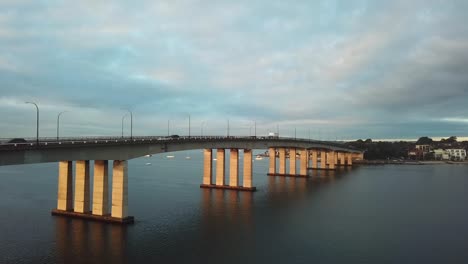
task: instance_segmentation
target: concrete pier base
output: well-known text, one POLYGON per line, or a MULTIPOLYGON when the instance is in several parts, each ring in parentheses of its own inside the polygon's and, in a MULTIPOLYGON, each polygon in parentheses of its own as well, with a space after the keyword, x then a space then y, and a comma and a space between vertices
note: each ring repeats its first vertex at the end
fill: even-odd
POLYGON ((83 213, 53 209, 51 213, 52 215, 57 216, 63 216, 91 220, 110 223, 121 224, 133 224, 134 222, 134 217, 132 216, 128 216, 123 218, 119 218, 113 217, 109 214, 103 215, 94 215, 90 213, 83 213))
POLYGON ((329 168, 325 167, 327 168, 307 168, 307 170, 320 170, 333 171, 337 169, 335 168, 329 168))
POLYGON ((225 189, 243 191, 248 191, 252 192, 256 191, 256 187, 250 187, 236 186, 222 185, 206 184, 202 184, 201 183, 200 188, 208 188, 221 189, 225 189))
POLYGON ((286 174, 272 173, 268 173, 267 176, 272 176, 289 177, 302 178, 306 178, 311 177, 307 175, 295 174, 286 174))

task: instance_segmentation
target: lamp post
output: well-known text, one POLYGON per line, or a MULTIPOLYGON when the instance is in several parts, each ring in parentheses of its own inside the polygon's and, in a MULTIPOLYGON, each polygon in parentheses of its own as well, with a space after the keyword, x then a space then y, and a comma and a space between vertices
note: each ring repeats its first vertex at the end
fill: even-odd
POLYGON ((191 135, 190 131, 191 133, 191 118, 189 113, 188 116, 188 129, 189 127, 188 134, 189 139, 191 135))
POLYGON ((124 135, 123 129, 124 127, 124 120, 127 115, 127 113, 126 113, 122 116, 122 120, 121 125, 122 123, 121 130, 121 136, 123 139, 124 135))
POLYGON ((297 139, 296 134, 296 126, 294 129, 294 135, 295 141, 297 139))
POLYGON ((230 128, 229 119, 227 119, 227 137, 229 137, 229 132, 230 128))
MULTIPOLYGON (((132 141, 133 135, 133 115, 132 111, 131 111, 128 109, 123 109, 126 110, 129 114, 130 112, 131 121, 130 134, 130 138, 132 141)), ((123 118, 122 119, 123 121, 123 118)))
POLYGON ((170 134, 170 120, 168 120, 167 123, 167 135, 169 138, 170 134))
POLYGON ((63 111, 61 112, 57 115, 57 141, 59 141, 59 134, 60 120, 60 116, 64 113, 69 111, 63 111))
POLYGON ((200 135, 201 134, 202 137, 203 135, 203 127, 205 122, 201 122, 201 128, 200 126, 201 131, 200 135))
POLYGON ((256 120, 254 120, 254 135, 256 139, 256 120))
POLYGON ((35 105, 36 109, 36 115, 37 113, 36 120, 36 144, 38 147, 39 143, 39 109, 36 103, 32 102, 24 102, 27 104, 31 104, 35 105))

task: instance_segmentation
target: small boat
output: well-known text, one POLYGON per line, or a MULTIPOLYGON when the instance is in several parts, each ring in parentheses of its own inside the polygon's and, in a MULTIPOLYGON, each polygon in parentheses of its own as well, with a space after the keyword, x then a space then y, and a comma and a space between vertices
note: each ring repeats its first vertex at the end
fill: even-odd
POLYGON ((167 155, 166 158, 171 159, 175 157, 174 155, 167 155))
POLYGON ((216 157, 215 159, 214 157, 213 161, 217 161, 216 157))
POLYGON ((186 156, 185 159, 191 159, 191 157, 190 156, 186 156))
POLYGON ((144 165, 148 166, 152 164, 151 163, 147 163, 144 165))
POLYGON ((150 154, 148 154, 143 157, 149 158, 147 157, 152 157, 152 155, 150 154))
POLYGON ((258 154, 255 158, 255 160, 263 160, 263 157, 259 155, 258 154))

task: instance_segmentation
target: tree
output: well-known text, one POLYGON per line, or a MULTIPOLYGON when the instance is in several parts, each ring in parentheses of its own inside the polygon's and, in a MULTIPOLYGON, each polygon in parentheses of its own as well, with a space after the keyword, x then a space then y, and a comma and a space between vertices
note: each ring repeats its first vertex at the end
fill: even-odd
POLYGON ((447 139, 441 139, 441 143, 443 143, 452 144, 457 142, 457 138, 456 136, 452 136, 447 139))
POLYGON ((421 137, 417 140, 416 144, 419 145, 429 145, 433 143, 433 140, 430 138, 426 136, 422 137, 421 137))

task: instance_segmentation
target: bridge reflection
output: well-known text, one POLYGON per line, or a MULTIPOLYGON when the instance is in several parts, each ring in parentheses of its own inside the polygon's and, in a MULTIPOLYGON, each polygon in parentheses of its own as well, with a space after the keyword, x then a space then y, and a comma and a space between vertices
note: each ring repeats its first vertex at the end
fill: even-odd
POLYGON ((119 264, 128 262, 126 254, 127 227, 119 225, 111 225, 99 222, 89 221, 64 217, 55 217, 56 255, 56 263, 114 263, 119 264))

